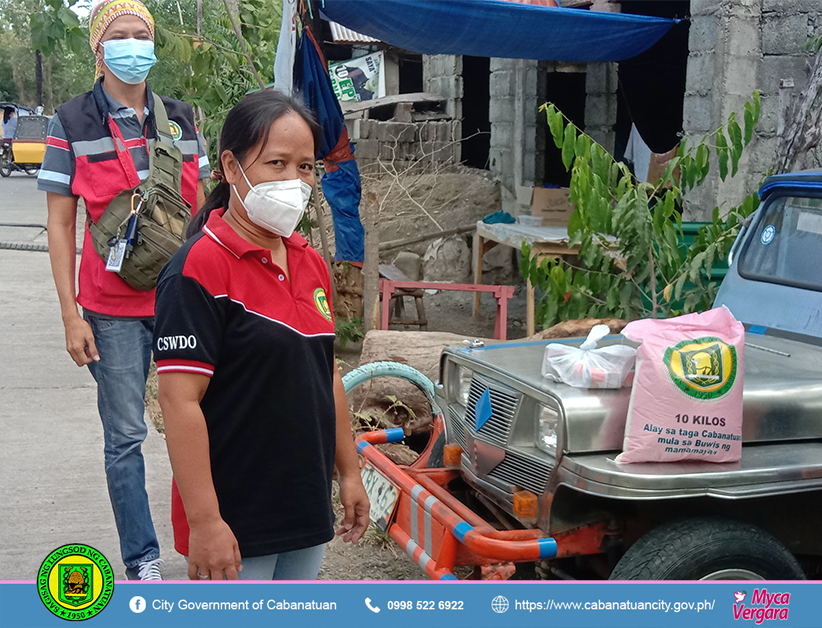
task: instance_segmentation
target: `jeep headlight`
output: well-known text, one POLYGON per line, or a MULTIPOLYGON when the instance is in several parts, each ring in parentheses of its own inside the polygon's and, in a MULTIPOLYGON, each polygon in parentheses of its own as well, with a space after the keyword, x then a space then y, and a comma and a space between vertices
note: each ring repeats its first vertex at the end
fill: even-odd
POLYGON ((537 434, 537 447, 550 454, 556 456, 557 438, 557 433, 559 414, 555 409, 539 404, 538 409, 537 434))
POLYGON ((473 372, 467 368, 454 363, 451 370, 451 376, 449 379, 449 398, 456 400, 456 402, 466 408, 468 407, 469 396, 473 372))

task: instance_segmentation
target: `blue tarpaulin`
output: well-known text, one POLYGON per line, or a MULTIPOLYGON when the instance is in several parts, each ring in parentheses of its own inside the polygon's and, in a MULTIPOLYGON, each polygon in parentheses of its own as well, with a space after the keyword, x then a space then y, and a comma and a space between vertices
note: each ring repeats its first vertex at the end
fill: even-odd
POLYGON ((325 65, 311 39, 304 35, 298 40, 293 77, 293 90, 295 94, 302 94, 307 107, 314 112, 323 131, 321 149, 317 157, 324 160, 337 145, 345 127, 343 114, 338 100, 335 95, 329 78, 325 69, 325 65))
POLYGON ((336 261, 362 262, 364 257, 364 230, 359 217, 359 205, 361 194, 361 183, 357 165, 353 156, 341 108, 335 95, 322 58, 314 42, 306 29, 297 46, 294 69, 294 91, 302 94, 307 107, 314 112, 322 128, 322 143, 319 158, 323 159, 326 171, 321 180, 322 189, 331 209, 334 226, 336 250, 335 257, 336 261))
POLYGON ((617 61, 633 57, 650 48, 675 24, 676 20, 616 13, 528 5, 499 0, 322 0, 323 13, 329 18, 351 29, 397 47, 424 54, 446 54, 578 62, 617 61))

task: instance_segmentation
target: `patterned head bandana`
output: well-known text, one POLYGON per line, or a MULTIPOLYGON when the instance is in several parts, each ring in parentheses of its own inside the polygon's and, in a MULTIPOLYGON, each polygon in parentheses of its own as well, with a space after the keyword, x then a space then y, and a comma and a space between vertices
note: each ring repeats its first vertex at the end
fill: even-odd
MULTIPOLYGON (((96 55, 98 46, 107 29, 116 18, 125 15, 135 15, 145 22, 150 32, 152 39, 154 38, 154 19, 144 4, 138 0, 102 0, 92 9, 90 17, 90 43, 92 50, 96 55)), ((97 58, 96 79, 103 75, 102 61, 97 58)))

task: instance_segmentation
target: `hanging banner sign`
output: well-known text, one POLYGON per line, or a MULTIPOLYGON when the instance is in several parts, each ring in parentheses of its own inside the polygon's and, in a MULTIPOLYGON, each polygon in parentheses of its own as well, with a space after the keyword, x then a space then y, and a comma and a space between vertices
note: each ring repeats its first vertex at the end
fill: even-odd
POLYGON ((385 96, 385 83, 384 52, 378 52, 346 61, 334 62, 329 62, 329 73, 335 94, 340 101, 362 101, 385 96))

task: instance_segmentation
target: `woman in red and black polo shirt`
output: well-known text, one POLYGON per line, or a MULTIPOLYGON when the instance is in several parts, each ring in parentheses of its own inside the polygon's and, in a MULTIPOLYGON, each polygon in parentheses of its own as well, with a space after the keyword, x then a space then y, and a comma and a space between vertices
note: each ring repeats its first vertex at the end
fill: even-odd
POLYGON ((227 116, 220 142, 223 179, 192 222, 192 235, 166 266, 158 280, 154 348, 159 374, 159 392, 174 477, 172 512, 176 549, 189 557, 189 576, 193 579, 316 579, 325 545, 333 536, 332 471, 338 467, 345 518, 340 531, 346 541, 358 541, 368 524, 368 500, 361 481, 344 391, 333 353, 334 326, 329 299, 331 281, 324 261, 294 229, 308 202, 320 138, 320 128, 302 104, 279 93, 264 91, 245 97, 227 116))

